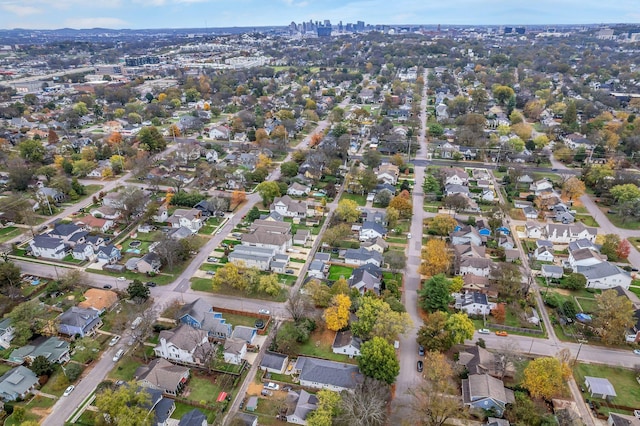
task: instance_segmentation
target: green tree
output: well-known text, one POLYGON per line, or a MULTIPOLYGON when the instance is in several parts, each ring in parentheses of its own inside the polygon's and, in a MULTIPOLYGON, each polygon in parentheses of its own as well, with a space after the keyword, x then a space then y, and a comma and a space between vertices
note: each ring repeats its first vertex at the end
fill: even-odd
POLYGON ((47 358, 43 355, 39 355, 34 358, 33 362, 31 363, 30 368, 36 376, 47 376, 51 374, 53 370, 53 366, 51 362, 49 362, 47 358))
POLYGON ((388 189, 384 189, 382 190, 377 192, 373 201, 381 207, 384 208, 388 207, 389 204, 393 196, 393 194, 388 189))
POLYGON ((358 363, 360 370, 364 375, 389 384, 393 383, 399 373, 400 367, 393 345, 388 342, 384 339, 380 337, 375 337, 370 340, 365 342, 361 346, 361 354, 358 359, 358 363))
POLYGON ((505 104, 511 97, 515 95, 514 91, 511 87, 502 85, 497 85, 492 88, 494 98, 501 104, 505 104))
POLYGON ((326 389, 321 389, 316 395, 318 400, 317 409, 311 412, 306 418, 307 426, 333 426, 333 420, 338 413, 340 404, 342 399, 340 394, 326 389))
POLYGON ((640 188, 636 184, 631 183, 618 185, 613 186, 610 190, 611 195, 615 198, 618 203, 623 203, 640 199, 640 188))
POLYGON ((422 288, 418 292, 420 299, 422 308, 428 312, 441 311, 446 311, 452 300, 449 281, 444 274, 438 274, 433 276, 424 282, 422 288))
POLYGON ((496 282, 498 291, 505 299, 510 300, 514 299, 522 290, 522 274, 518 265, 511 263, 503 263, 500 268, 497 268, 492 271, 492 277, 496 282))
POLYGON ((21 285, 21 269, 14 263, 10 261, 0 262, 0 292, 5 295, 12 297, 17 296, 21 285))
POLYGON ((252 222, 260 218, 261 214, 257 206, 255 206, 248 212, 246 217, 247 221, 252 222))
POLYGON ((440 185, 438 181, 433 175, 429 174, 428 173, 425 177, 423 185, 423 189, 425 193, 435 193, 439 191, 440 189, 440 185))
POLYGON ((280 167, 280 168, 282 175, 289 177, 293 177, 297 175, 298 174, 299 166, 296 162, 292 161, 288 161, 290 162, 283 162, 280 167))
POLYGON ((259 183, 255 189, 257 193, 259 193, 262 199, 263 205, 265 208, 272 203, 276 197, 278 197, 281 195, 279 186, 276 182, 272 181, 267 181, 259 183))
POLYGON ((417 343, 425 347, 427 351, 447 351, 453 345, 450 333, 448 332, 447 327, 448 313, 440 311, 436 311, 427 315, 422 326, 418 332, 417 343))
POLYGON ((363 155, 363 163, 367 165, 369 168, 373 169, 377 167, 381 164, 381 154, 377 151, 371 150, 367 150, 363 155))
POLYGON ((41 319, 44 318, 46 313, 44 307, 33 301, 22 303, 15 307, 8 315, 12 320, 12 325, 15 330, 12 344, 18 346, 24 346, 31 338, 35 334, 40 334, 45 326, 45 321, 41 319))
POLYGON ((607 290, 602 293, 595 296, 597 307, 594 314, 593 326, 604 342, 609 345, 623 342, 625 331, 635 323, 634 314, 634 307, 630 300, 625 296, 619 296, 615 290, 607 290))
POLYGON ((134 279, 129 285, 127 289, 128 294, 130 299, 134 300, 136 303, 140 304, 144 302, 149 298, 150 294, 150 289, 138 279, 134 279))
POLYGON ((278 281, 278 276, 275 274, 270 274, 266 275, 260 275, 259 282, 258 291, 265 293, 272 296, 275 296, 279 294, 282 288, 278 281))
POLYGON ((35 163, 41 163, 44 159, 46 152, 44 147, 41 142, 36 140, 29 139, 22 142, 18 145, 18 150, 22 158, 30 162, 35 163))
POLYGON ((336 209, 336 214, 339 219, 346 222, 356 222, 360 217, 360 212, 358 209, 358 205, 355 201, 348 199, 343 199, 345 200, 340 200, 336 209))
POLYGON ((353 334, 367 340, 373 337, 380 337, 390 342, 398 339, 399 335, 405 334, 409 330, 412 325, 411 317, 405 312, 400 312, 394 311, 388 303, 382 300, 367 294, 361 298, 359 307, 356 312, 357 321, 351 323, 351 329, 353 334))
POLYGON ((95 162, 82 159, 73 162, 73 167, 72 172, 74 176, 81 177, 86 177, 88 173, 92 171, 96 167, 95 162))
MULTIPOLYGON (((216 289, 223 285, 238 289, 244 291, 248 289, 248 283, 241 273, 241 269, 236 264, 229 262, 224 265, 216 271, 216 274, 212 280, 213 288, 216 289)), ((243 272, 246 268, 242 268, 243 272)))
POLYGON ((141 129, 137 136, 137 140, 139 141, 141 147, 147 151, 154 153, 163 151, 166 147, 166 142, 163 136, 155 126, 149 126, 141 129))
POLYGON ((577 273, 571 273, 564 279, 562 287, 573 290, 577 290, 584 289, 586 285, 586 278, 583 274, 577 273))
POLYGON ((68 363, 66 367, 64 372, 67 378, 70 382, 74 382, 75 381, 79 378, 83 371, 83 367, 80 364, 72 362, 68 363))
POLYGON ((567 129, 572 130, 577 130, 578 125, 577 120, 577 108, 575 102, 571 101, 567 105, 565 112, 562 119, 562 123, 567 129))
POLYGON ((446 323, 446 328, 450 335, 453 344, 462 344, 465 340, 472 339, 475 331, 475 328, 473 323, 466 313, 462 312, 458 312, 449 316, 446 323))
POLYGON ((107 424, 123 426, 151 426, 153 416, 148 416, 148 405, 150 401, 150 395, 146 390, 134 382, 114 388, 106 388, 101 392, 96 395, 95 405, 99 413, 103 415, 102 420, 107 424))
POLYGON ((82 117, 88 114, 88 108, 85 102, 77 102, 72 108, 75 113, 82 117))

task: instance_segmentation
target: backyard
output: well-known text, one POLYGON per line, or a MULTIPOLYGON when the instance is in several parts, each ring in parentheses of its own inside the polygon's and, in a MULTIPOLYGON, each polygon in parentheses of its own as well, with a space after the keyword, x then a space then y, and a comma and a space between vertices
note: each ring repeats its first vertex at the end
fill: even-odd
POLYGON ((335 332, 323 328, 313 331, 308 341, 299 347, 299 354, 342 362, 354 364, 358 361, 355 359, 350 359, 347 355, 335 354, 332 350, 332 346, 335 336, 335 332))
POLYGON ((346 266, 330 265, 328 279, 332 281, 338 280, 342 275, 347 280, 351 275, 353 270, 354 269, 346 266))
POLYGON ((339 200, 343 200, 348 199, 354 201, 360 206, 365 206, 366 204, 366 196, 364 195, 356 194, 352 194, 344 192, 339 200))
MULTIPOLYGON (((613 386, 617 396, 609 401, 610 403, 629 407, 638 407, 638 401, 640 401, 640 385, 636 379, 636 373, 630 370, 619 367, 614 367, 598 364, 588 364, 578 363, 573 367, 574 378, 579 385, 584 385, 584 377, 587 376, 605 378, 609 380, 613 386)), ((600 412, 604 414, 611 410, 607 406, 607 402, 600 399, 593 399, 601 405, 600 412)), ((584 395, 588 398, 588 392, 584 395)))

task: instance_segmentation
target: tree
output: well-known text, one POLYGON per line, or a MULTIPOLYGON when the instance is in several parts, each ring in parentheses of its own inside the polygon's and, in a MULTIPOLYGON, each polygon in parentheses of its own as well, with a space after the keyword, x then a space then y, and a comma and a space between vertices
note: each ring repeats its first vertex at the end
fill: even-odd
POLYGON ((586 188, 584 183, 576 177, 572 176, 564 183, 563 187, 563 191, 565 195, 569 197, 569 201, 575 198, 580 198, 585 192, 586 188))
POLYGON ((152 422, 152 416, 148 416, 148 405, 150 401, 150 395, 146 390, 133 381, 124 385, 121 385, 116 388, 106 388, 101 392, 96 395, 95 405, 99 413, 103 415, 103 421, 107 424, 130 426, 150 426, 152 422))
POLYGON ((418 331, 417 343, 425 347, 427 351, 447 351, 453 345, 450 335, 446 329, 448 314, 442 311, 435 311, 425 317, 423 326, 418 331))
POLYGON ((235 208, 246 201, 247 197, 246 196, 246 192, 242 190, 235 190, 232 192, 230 204, 231 205, 235 206, 233 207, 235 208))
POLYGON ((395 250, 391 250, 383 254, 384 261, 387 265, 392 271, 396 271, 404 269, 406 265, 406 254, 402 251, 395 250))
POLYGON ((572 273, 567 276, 563 282, 563 286, 561 287, 572 290, 577 290, 584 289, 586 285, 586 278, 583 274, 577 273, 572 273))
POLYGON ((44 147, 41 142, 36 140, 29 139, 22 142, 18 145, 18 150, 22 158, 32 163, 41 163, 44 159, 46 152, 44 147))
POLYGON ((624 239, 622 240, 621 240, 616 249, 616 254, 619 260, 620 259, 627 259, 630 253, 631 247, 631 246, 628 240, 624 239))
POLYGON ((515 95, 515 93, 511 87, 501 85, 497 85, 492 88, 494 98, 501 104, 505 104, 509 99, 515 95))
POLYGON ((360 217, 360 212, 358 209, 358 205, 355 201, 348 199, 344 199, 339 201, 338 205, 335 211, 337 217, 341 220, 345 222, 356 222, 360 217))
POLYGON ((425 353, 423 379, 416 386, 412 386, 408 391, 412 398, 410 405, 412 423, 428 426, 442 426, 451 418, 463 419, 467 417, 467 413, 461 409, 457 396, 457 389, 454 383, 454 369, 444 354, 438 352, 430 351, 425 353))
POLYGON ((425 275, 430 277, 439 274, 446 272, 449 270, 451 263, 451 258, 446 244, 443 240, 435 239, 428 240, 423 249, 421 256, 423 260, 419 269, 420 274, 425 275))
POLYGON ((262 199, 263 205, 265 208, 272 203, 276 197, 278 197, 281 195, 279 186, 276 182, 272 181, 266 181, 257 185, 255 191, 259 193, 262 199))
POLYGON ((46 317, 45 308, 39 304, 32 301, 22 303, 16 306, 7 316, 12 319, 12 326, 15 328, 14 337, 11 343, 17 346, 24 346, 31 338, 35 334, 42 334, 47 324, 42 318, 46 317))
MULTIPOLYGON (((79 378, 83 371, 83 367, 80 364, 72 362, 67 364, 67 366, 64 371, 65 375, 70 382, 74 382, 75 381, 79 378)), ((95 357, 96 353, 94 353, 95 357)))
POLYGON ((472 339, 475 331, 474 324, 465 312, 458 312, 449 316, 446 323, 446 328, 450 335, 452 344, 463 344, 467 340, 472 339))
POLYGON ((333 295, 332 295, 329 287, 325 284, 317 280, 311 280, 305 287, 305 291, 310 297, 316 307, 324 307, 328 306, 331 300, 333 295))
POLYGON ((407 219, 411 217, 412 213, 412 203, 410 195, 407 191, 402 191, 401 193, 393 198, 389 204, 389 207, 396 209, 399 212, 400 218, 407 219))
POLYGON ((367 165, 369 168, 373 169, 378 167, 381 163, 381 155, 378 151, 372 150, 367 150, 363 155, 362 159, 363 163, 367 165))
POLYGON ((247 213, 246 218, 248 222, 253 222, 258 219, 260 218, 261 214, 257 206, 255 206, 247 213))
POLYGON ((386 208, 389 204, 393 197, 393 194, 388 189, 384 189, 382 190, 377 192, 374 198, 374 202, 380 205, 380 207, 386 208))
POLYGON ((286 305, 286 309, 292 318, 296 323, 304 319, 311 306, 310 305, 310 301, 307 295, 300 292, 294 292, 287 300, 286 305))
POLYGON ((491 314, 494 318, 495 321, 499 324, 503 324, 506 318, 506 311, 505 304, 503 303, 498 303, 495 308, 491 310, 491 314))
POLYGON ((458 222, 454 218, 449 215, 442 214, 438 214, 433 218, 429 224, 429 230, 433 232, 436 235, 443 236, 447 236, 458 226, 458 222))
POLYGON ((53 367, 52 363, 48 361, 46 357, 42 355, 37 355, 34 359, 29 368, 38 376, 46 376, 50 375, 53 371, 53 367))
POLYGON ((189 253, 192 249, 190 246, 192 239, 190 238, 186 238, 178 241, 165 234, 163 234, 158 241, 159 243, 156 247, 155 252, 160 256, 162 264, 166 266, 171 271, 177 263, 189 259, 189 253))
POLYGON ((122 204, 121 211, 122 215, 127 223, 130 223, 142 213, 143 213, 146 202, 146 198, 141 189, 132 186, 126 188, 122 191, 121 206, 122 204))
POLYGON ((292 177, 294 177, 298 174, 299 166, 297 163, 293 161, 288 161, 290 162, 283 162, 280 167, 281 172, 283 176, 292 177))
POLYGON ((381 381, 366 377, 363 381, 358 383, 352 392, 346 392, 342 394, 342 398, 338 410, 339 412, 337 424, 346 425, 379 426, 386 424, 388 411, 388 404, 390 396, 389 386, 385 383, 381 381))
POLYGON ((365 340, 375 337, 380 337, 390 342, 397 340, 400 335, 404 334, 411 328, 412 324, 410 316, 405 312, 395 312, 388 303, 382 300, 367 294, 361 298, 360 305, 356 313, 358 320, 352 323, 351 328, 353 334, 365 340))
POLYGON ((257 291, 267 294, 271 296, 275 296, 279 294, 282 288, 278 280, 278 276, 275 274, 270 274, 266 275, 262 275, 259 277, 257 291))
POLYGON ((542 398, 549 400, 562 392, 565 382, 571 374, 569 367, 566 363, 561 363, 557 358, 551 357, 543 357, 535 359, 528 364, 524 371, 524 379, 521 385, 527 389, 534 398, 542 398))
POLYGON ((424 282, 422 288, 418 292, 420 299, 422 308, 428 312, 441 311, 446 311, 449 305, 452 301, 451 293, 448 280, 444 274, 438 274, 433 276, 424 282))
POLYGON ((322 242, 327 244, 330 246, 336 246, 339 242, 344 240, 346 236, 351 233, 351 225, 344 223, 339 223, 338 225, 327 228, 322 236, 322 242))
POLYGON ((400 217, 400 213, 397 209, 392 207, 388 207, 386 211, 386 215, 387 221, 389 228, 391 228, 395 227, 400 217))
POLYGON ((361 354, 358 358, 358 363, 360 370, 364 375, 389 384, 393 383, 399 373, 400 367, 393 345, 380 337, 374 337, 370 340, 361 344, 361 354))
POLYGON ((317 409, 310 412, 306 419, 307 426, 332 426, 333 420, 338 413, 342 399, 340 394, 327 389, 321 389, 316 395, 318 400, 317 409))
POLYGON ((597 307, 594 314, 593 326, 604 342, 609 345, 623 342, 625 331, 635 323, 633 304, 625 295, 619 296, 615 290, 607 290, 602 293, 595 296, 597 307))
POLYGON ((503 263, 500 268, 496 268, 492 271, 491 276, 496 282, 499 294, 503 296, 505 299, 510 300, 514 299, 522 290, 522 273, 518 265, 510 263, 503 263))
POLYGON ((428 173, 425 177, 423 184, 423 189, 425 193, 435 193, 439 191, 440 189, 440 185, 437 179, 433 175, 429 174, 428 173))
POLYGON ((143 303, 149 298, 150 294, 150 289, 138 279, 134 279, 128 286, 127 291, 129 298, 139 304, 143 303))
POLYGON ((5 295, 13 298, 18 296, 19 291, 21 284, 21 269, 14 263, 10 261, 0 262, 0 292, 5 295))
POLYGON ((337 294, 333 298, 329 307, 325 310, 323 315, 328 329, 334 331, 338 331, 346 327, 349 322, 349 310, 351 306, 351 300, 347 295, 337 294))
POLYGON ((615 234, 605 234, 604 236, 598 235, 596 240, 601 246, 600 253, 606 256, 609 260, 616 261, 618 260, 617 255, 617 249, 620 244, 621 240, 619 235, 615 234))
POLYGON ((163 151, 166 147, 166 142, 163 136, 155 126, 149 126, 141 129, 137 136, 137 140, 139 141, 141 147, 145 150, 151 152, 159 152, 163 151))
POLYGON ((640 199, 640 188, 636 184, 631 183, 627 184, 615 185, 610 190, 611 194, 618 203, 623 203, 640 199))
POLYGON ((243 276, 241 273, 241 268, 235 264, 230 262, 225 264, 220 268, 217 269, 216 274, 212 280, 213 288, 216 289, 223 285, 224 285, 241 290, 247 290, 248 286, 247 280, 243 276))

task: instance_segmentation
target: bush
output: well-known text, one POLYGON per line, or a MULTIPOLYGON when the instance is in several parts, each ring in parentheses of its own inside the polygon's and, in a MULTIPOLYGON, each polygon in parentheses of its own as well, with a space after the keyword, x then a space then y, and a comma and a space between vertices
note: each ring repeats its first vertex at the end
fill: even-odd
POLYGON ((82 374, 83 368, 80 364, 74 363, 69 363, 65 370, 65 374, 70 382, 73 382, 77 380, 80 376, 82 374))

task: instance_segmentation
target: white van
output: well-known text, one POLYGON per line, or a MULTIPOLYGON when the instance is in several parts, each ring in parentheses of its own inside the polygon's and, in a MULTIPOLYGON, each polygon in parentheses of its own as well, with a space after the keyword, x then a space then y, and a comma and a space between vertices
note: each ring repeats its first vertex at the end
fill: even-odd
POLYGON ((140 317, 136 317, 134 321, 132 322, 131 329, 133 330, 137 328, 141 323, 143 319, 143 318, 139 316, 140 317))
POLYGON ((124 349, 119 349, 116 353, 113 358, 113 362, 116 362, 120 360, 124 353, 124 349))

